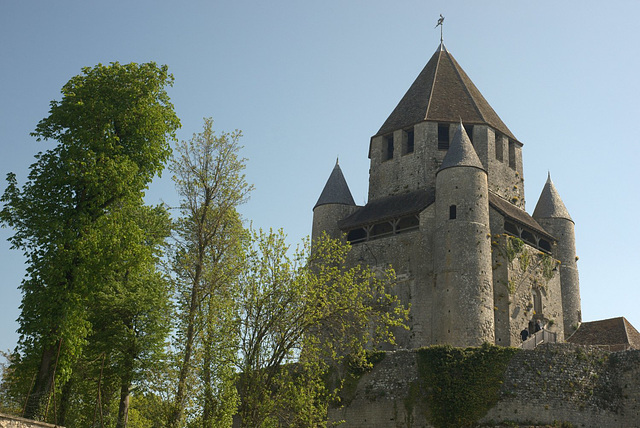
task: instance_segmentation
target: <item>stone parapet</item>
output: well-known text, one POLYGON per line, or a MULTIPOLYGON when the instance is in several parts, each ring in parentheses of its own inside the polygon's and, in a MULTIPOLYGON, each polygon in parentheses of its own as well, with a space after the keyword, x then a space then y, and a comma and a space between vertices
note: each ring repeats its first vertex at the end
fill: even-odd
POLYGON ((65 428, 59 425, 54 425, 42 422, 25 419, 20 417, 3 414, 0 413, 0 428, 65 428))

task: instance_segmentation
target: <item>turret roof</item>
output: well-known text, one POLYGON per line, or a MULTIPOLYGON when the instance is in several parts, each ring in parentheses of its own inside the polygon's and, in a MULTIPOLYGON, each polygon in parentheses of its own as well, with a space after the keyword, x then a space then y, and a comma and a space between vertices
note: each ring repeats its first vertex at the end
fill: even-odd
POLYGON ((314 209, 320 205, 331 204, 356 205, 340 167, 337 160, 336 164, 317 202, 314 207, 314 209))
POLYGON ((473 146, 461 122, 455 132, 448 150, 438 171, 438 172, 450 167, 465 166, 478 168, 484 170, 483 166, 477 155, 473 146))
POLYGON ((561 218, 573 221, 551 179, 550 173, 534 210, 533 217, 537 219, 542 218, 561 218))
POLYGON ((411 126, 422 121, 455 122, 460 121, 471 124, 487 124, 491 126, 512 139, 517 140, 486 100, 454 58, 441 43, 440 47, 436 51, 376 135, 381 135, 411 126))

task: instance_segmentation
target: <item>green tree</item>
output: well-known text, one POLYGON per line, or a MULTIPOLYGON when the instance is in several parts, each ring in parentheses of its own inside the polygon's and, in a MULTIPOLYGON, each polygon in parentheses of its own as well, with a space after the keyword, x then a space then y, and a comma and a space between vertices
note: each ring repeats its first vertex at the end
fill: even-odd
POLYGON ((242 242, 244 233, 237 207, 245 202, 251 189, 244 177, 245 160, 239 156, 241 132, 214 134, 212 119, 205 119, 203 132, 194 135, 190 141, 181 143, 176 150, 177 155, 171 165, 180 200, 181 215, 175 226, 176 234, 173 270, 177 290, 178 322, 176 329, 176 340, 179 371, 171 415, 167 424, 172 427, 181 427, 186 413, 190 413, 190 420, 199 419, 201 426, 228 425, 235 408, 232 364, 235 358, 237 332, 234 328, 236 280, 242 265, 242 242), (185 412, 193 402, 199 403, 193 412, 185 412), (195 391, 202 391, 197 397, 195 391))
POLYGON ((49 116, 40 121, 33 134, 39 140, 54 140, 56 146, 36 156, 26 183, 21 189, 14 174, 7 174, 8 185, 2 197, 1 223, 16 231, 10 239, 12 247, 23 251, 30 265, 21 286, 23 297, 20 318, 18 354, 14 375, 33 381, 28 396, 25 417, 44 418, 51 393, 60 394, 82 352, 92 328, 88 312, 92 298, 105 289, 109 275, 123 275, 122 266, 131 255, 124 245, 110 247, 109 242, 127 242, 128 236, 119 234, 124 228, 105 233, 125 209, 141 205, 144 190, 155 175, 160 173, 170 154, 170 142, 180 124, 165 89, 174 80, 165 67, 154 64, 113 64, 85 69, 62 87, 62 100, 52 101, 49 116))
POLYGON ((284 233, 254 232, 251 248, 247 250, 247 266, 241 278, 240 315, 241 325, 240 372, 239 391, 241 398, 239 413, 243 427, 273 427, 282 426, 315 427, 326 421, 328 401, 335 398, 336 390, 329 389, 325 381, 331 367, 339 367, 348 355, 352 364, 366 365, 366 348, 381 342, 394 342, 391 328, 403 326, 409 313, 389 291, 396 278, 391 269, 374 273, 371 269, 360 266, 351 267, 346 260, 351 246, 324 236, 314 242, 312 249, 307 244, 290 256, 284 233))
MULTIPOLYGON (((91 395, 79 401, 85 405, 75 407, 74 426, 88 426, 86 416, 93 414, 93 400, 96 396, 97 383, 92 380, 100 378, 102 412, 115 422, 116 427, 126 427, 131 390, 135 386, 140 389, 146 382, 155 380, 149 378, 150 369, 163 357, 165 340, 169 332, 171 308, 169 283, 157 267, 163 243, 170 231, 170 220, 165 208, 140 206, 121 211, 117 218, 111 218, 110 225, 101 229, 111 236, 128 238, 112 240, 106 252, 112 254, 128 254, 118 265, 112 264, 113 270, 104 273, 101 287, 93 295, 89 305, 89 320, 92 326, 83 354, 84 364, 82 377, 73 376, 74 383, 92 381, 84 389, 91 395)), ((106 236, 96 242, 104 242, 108 240, 106 236)))

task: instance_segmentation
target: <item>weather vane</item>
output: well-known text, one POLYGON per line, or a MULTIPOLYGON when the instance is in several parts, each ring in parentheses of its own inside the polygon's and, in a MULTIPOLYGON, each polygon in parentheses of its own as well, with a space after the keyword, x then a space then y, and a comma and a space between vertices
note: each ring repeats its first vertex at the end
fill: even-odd
POLYGON ((443 25, 444 17, 441 13, 439 18, 437 24, 434 28, 437 28, 439 25, 441 28, 441 43, 443 43, 443 25))

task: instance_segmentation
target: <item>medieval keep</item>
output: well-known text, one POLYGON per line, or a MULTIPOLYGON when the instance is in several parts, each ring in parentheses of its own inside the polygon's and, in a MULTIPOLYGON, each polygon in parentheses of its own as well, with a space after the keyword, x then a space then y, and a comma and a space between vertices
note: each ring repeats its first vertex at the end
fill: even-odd
POLYGON ((526 327, 532 331, 538 321, 560 341, 570 336, 582 321, 573 222, 549 176, 532 215, 525 211, 522 144, 502 121, 442 43, 371 141, 369 148, 370 168, 368 204, 356 206, 338 163, 334 168, 313 210, 313 240, 325 231, 332 237, 344 236, 353 245, 350 262, 385 268, 390 265, 396 270, 398 282, 395 291, 404 303, 411 303, 410 329, 396 332, 398 347, 411 349, 434 344, 448 344, 462 347, 479 345, 486 342, 504 346, 518 346, 522 341, 519 333, 526 327))

